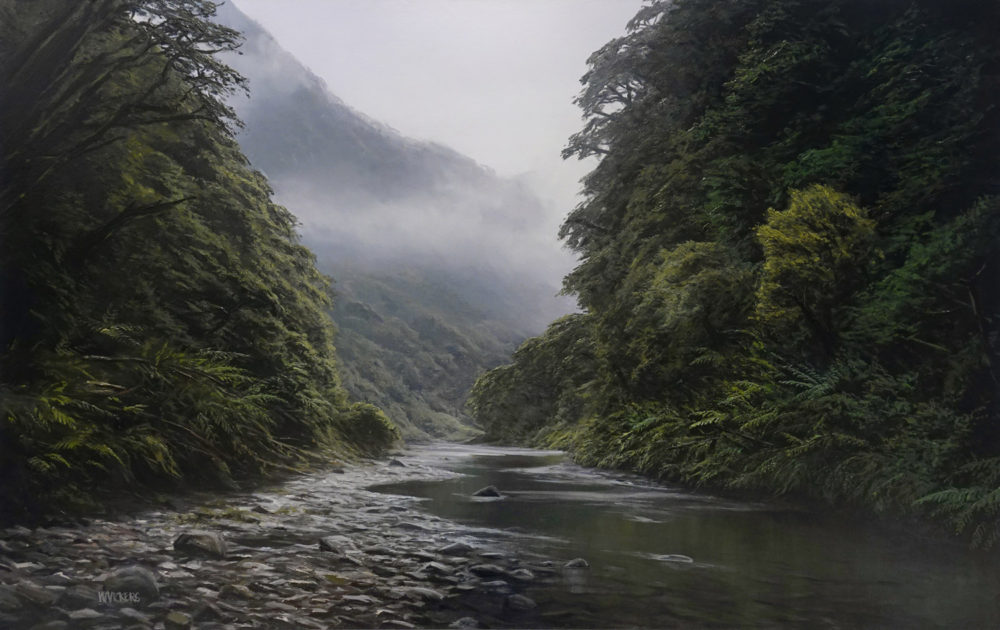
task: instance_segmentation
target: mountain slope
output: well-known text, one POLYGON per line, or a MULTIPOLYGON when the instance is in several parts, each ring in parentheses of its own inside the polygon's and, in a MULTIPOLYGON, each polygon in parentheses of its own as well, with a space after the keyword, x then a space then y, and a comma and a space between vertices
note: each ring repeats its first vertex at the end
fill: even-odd
POLYGON ((559 254, 538 235, 544 207, 523 183, 499 178, 487 168, 444 146, 408 138, 356 111, 328 91, 324 83, 279 46, 267 32, 229 3, 220 8, 220 20, 245 34, 244 54, 227 60, 250 80, 251 98, 232 103, 246 124, 239 141, 254 165, 268 176, 279 200, 303 221, 304 240, 317 254, 322 269, 336 278, 338 295, 333 315, 339 326, 345 385, 352 394, 383 406, 408 438, 462 433, 464 399, 476 373, 499 364, 525 336, 541 331, 547 321, 572 309, 572 303, 556 296, 559 281, 538 271, 566 267, 559 254))

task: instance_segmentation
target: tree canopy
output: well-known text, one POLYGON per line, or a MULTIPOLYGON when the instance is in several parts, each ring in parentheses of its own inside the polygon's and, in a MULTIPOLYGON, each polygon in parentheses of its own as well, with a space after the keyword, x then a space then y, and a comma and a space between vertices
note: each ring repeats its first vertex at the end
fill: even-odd
POLYGON ((583 182, 584 201, 566 218, 560 234, 582 259, 564 282, 586 311, 576 317, 592 353, 548 353, 565 322, 520 348, 511 365, 485 373, 475 387, 472 410, 489 435, 508 440, 568 445, 583 462, 633 469, 688 483, 812 497, 874 509, 935 515, 982 544, 996 542, 1000 512, 1000 379, 1000 250, 997 239, 1000 181, 994 158, 1000 148, 1000 52, 992 39, 1000 26, 999 7, 979 2, 820 0, 676 0, 649 2, 630 23, 626 34, 592 54, 578 100, 586 124, 569 142, 565 156, 599 156, 599 163, 583 182), (564 397, 580 393, 581 381, 587 382, 572 418, 551 411, 564 397), (552 388, 536 390, 539 373, 552 388))
POLYGON ((328 279, 317 271, 312 254, 298 242, 295 217, 272 201, 266 178, 249 167, 232 135, 237 123, 224 97, 244 87, 243 79, 214 56, 239 45, 240 35, 211 21, 216 4, 202 0, 100 0, 68 3, 57 0, 1 0, 0 5, 0 141, 3 175, 0 185, 0 297, 0 489, 11 514, 22 514, 58 493, 68 497, 104 482, 228 481, 232 476, 269 471, 300 460, 304 450, 324 444, 373 453, 392 442, 396 430, 376 407, 349 403, 338 378, 328 279))

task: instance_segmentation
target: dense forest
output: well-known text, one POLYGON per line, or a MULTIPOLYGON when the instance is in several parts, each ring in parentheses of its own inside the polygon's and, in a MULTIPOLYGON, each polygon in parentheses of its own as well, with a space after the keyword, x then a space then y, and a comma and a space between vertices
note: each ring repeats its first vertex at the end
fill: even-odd
POLYGON ((565 278, 565 291, 578 296, 583 312, 559 320, 515 352, 513 363, 481 375, 468 403, 476 420, 494 441, 567 446, 583 463, 634 470, 690 485, 824 501, 879 512, 936 518, 979 545, 990 546, 1000 537, 1000 180, 996 158, 1000 149, 1000 5, 972 0, 675 0, 649 3, 631 20, 626 34, 593 53, 578 101, 586 124, 570 141, 564 156, 600 159, 583 183, 584 201, 566 217, 560 235, 580 257, 580 265, 565 278))
POLYGON ((286 49, 262 26, 229 1, 218 8, 217 22, 240 31, 246 39, 237 54, 224 52, 221 58, 250 81, 249 99, 238 94, 228 101, 244 124, 236 138, 252 164, 266 174, 277 198, 302 221, 303 242, 317 255, 317 268, 335 278, 332 314, 338 329, 337 345, 343 386, 354 399, 377 404, 398 427, 404 440, 464 439, 475 433, 462 406, 477 375, 506 361, 522 340, 543 330, 551 319, 566 311, 568 299, 558 300, 558 273, 528 256, 549 233, 532 227, 531 218, 544 215, 542 203, 524 182, 500 176, 466 156, 438 143, 411 138, 349 106, 319 77, 286 49))
POLYGON ((188 0, 1 0, 0 9, 0 147, 4 156, 0 189, 0 316, 0 497, 7 517, 20 517, 46 502, 79 498, 82 490, 128 484, 229 483, 234 478, 296 466, 312 450, 325 447, 344 453, 375 453, 391 444, 398 432, 377 407, 349 401, 338 375, 329 279, 317 271, 313 255, 298 240, 295 217, 272 201, 267 179, 250 167, 233 137, 240 124, 225 99, 246 87, 244 79, 215 56, 240 45, 240 33, 212 22, 214 3, 188 0))

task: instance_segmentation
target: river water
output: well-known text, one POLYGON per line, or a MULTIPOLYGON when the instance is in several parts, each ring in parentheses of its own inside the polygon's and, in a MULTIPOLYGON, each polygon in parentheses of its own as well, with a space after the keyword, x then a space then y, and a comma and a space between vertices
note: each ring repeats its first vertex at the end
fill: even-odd
POLYGON ((536 602, 547 624, 562 627, 610 627, 999 628, 1000 571, 984 555, 957 546, 921 540, 833 516, 722 499, 656 484, 639 477, 581 468, 556 451, 438 444, 411 449, 404 462, 448 469, 459 475, 448 479, 402 481, 370 487, 375 492, 419 498, 422 511, 468 526, 505 530, 508 554, 555 558, 560 563, 582 556, 590 568, 561 570, 554 577, 531 584, 524 593, 536 602), (500 499, 470 496, 478 489, 493 484, 506 496, 500 499))

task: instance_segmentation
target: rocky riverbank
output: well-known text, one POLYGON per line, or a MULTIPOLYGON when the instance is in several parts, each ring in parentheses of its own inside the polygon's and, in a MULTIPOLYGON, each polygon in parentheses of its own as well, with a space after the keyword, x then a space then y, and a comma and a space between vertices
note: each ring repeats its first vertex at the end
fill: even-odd
POLYGON ((406 454, 385 462, 372 462, 296 478, 263 491, 197 499, 183 509, 151 510, 129 517, 91 521, 75 527, 11 528, 0 531, 0 627, 17 629, 102 628, 367 628, 551 626, 556 620, 520 592, 531 583, 560 579, 587 568, 511 552, 510 538, 517 533, 467 527, 421 512, 416 499, 370 492, 368 486, 411 479, 444 479, 455 475, 406 454))

